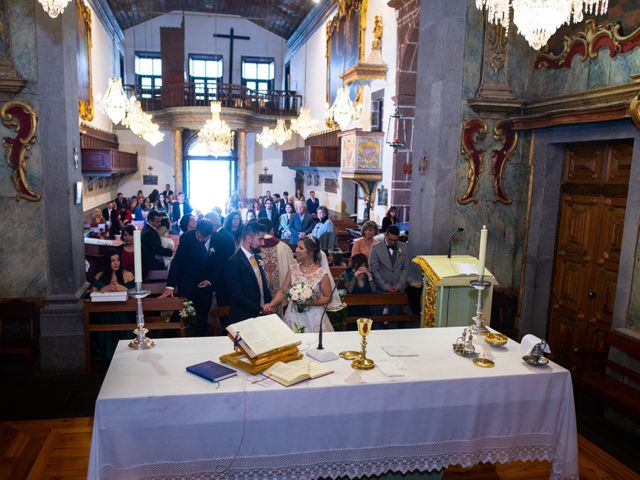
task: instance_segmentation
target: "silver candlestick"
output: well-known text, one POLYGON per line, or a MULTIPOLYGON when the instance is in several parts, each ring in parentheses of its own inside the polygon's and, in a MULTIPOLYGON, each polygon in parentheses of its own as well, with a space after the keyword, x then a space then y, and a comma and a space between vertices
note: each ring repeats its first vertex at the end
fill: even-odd
POLYGON ((491 286, 490 282, 484 280, 484 275, 480 275, 477 280, 470 281, 471 286, 476 289, 477 293, 476 313, 474 317, 472 317, 471 330, 476 334, 483 335, 490 332, 484 323, 483 314, 483 291, 491 286))
POLYGON ((133 331, 136 336, 137 337, 128 344, 129 348, 137 350, 150 349, 156 346, 152 339, 146 337, 148 330, 144 325, 144 316, 142 304, 142 299, 146 297, 150 294, 150 291, 142 289, 141 282, 136 282, 136 289, 128 291, 129 297, 137 299, 137 313, 136 311, 137 328, 133 331))

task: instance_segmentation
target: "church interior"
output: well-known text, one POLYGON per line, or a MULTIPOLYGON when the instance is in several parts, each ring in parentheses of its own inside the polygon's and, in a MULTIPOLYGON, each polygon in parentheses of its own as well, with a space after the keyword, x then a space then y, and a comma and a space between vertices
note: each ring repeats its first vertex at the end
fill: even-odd
MULTIPOLYGON (((5 271, 0 281, 0 363, 2 391, 0 422, 0 478, 50 478, 53 456, 39 457, 37 452, 64 437, 83 452, 59 478, 86 478, 95 404, 108 366, 91 368, 86 300, 95 262, 104 257, 109 240, 92 241, 92 215, 122 194, 125 199, 166 189, 185 193, 192 207, 205 214, 216 207, 226 215, 234 196, 247 206, 266 194, 315 195, 336 226, 336 249, 348 253, 365 220, 381 224, 393 206, 410 260, 409 279, 422 288, 415 318, 427 329, 469 324, 465 309, 454 304, 469 302, 471 315, 476 311, 475 298, 448 296, 433 257, 477 256, 483 227, 487 228, 488 325, 518 343, 528 333, 548 342, 549 359, 569 371, 574 391, 581 478, 640 478, 637 444, 640 439, 640 73, 640 4, 632 0, 546 0, 548 11, 525 11, 537 2, 477 0, 39 0, 0 0, 0 129, 6 161, 0 163, 0 258, 5 271), (496 22, 495 4, 513 4, 513 17, 496 22), (22 456, 11 453, 20 439, 32 449, 22 456), (578 9, 560 19, 563 3, 578 9)), ((548 463, 538 463, 446 469, 444 479, 549 478, 548 463)))

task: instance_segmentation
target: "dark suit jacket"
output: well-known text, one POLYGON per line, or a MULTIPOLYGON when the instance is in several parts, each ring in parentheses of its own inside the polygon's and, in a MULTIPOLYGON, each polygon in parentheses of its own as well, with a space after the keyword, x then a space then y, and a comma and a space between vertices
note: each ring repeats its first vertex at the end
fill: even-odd
POLYGON ((306 235, 310 234, 314 226, 313 217, 307 213, 305 213, 302 219, 298 213, 294 213, 290 220, 289 226, 291 231, 290 245, 296 245, 298 241, 300 232, 305 232, 306 235))
POLYGON ((159 260, 155 258, 155 255, 166 256, 171 257, 173 253, 171 249, 162 247, 160 237, 154 228, 145 223, 141 233, 141 246, 142 260, 143 276, 150 270, 164 270, 165 268, 163 263, 159 260))
POLYGON ((281 215, 285 214, 287 212, 286 211, 285 207, 287 202, 285 200, 281 199, 278 203, 274 203, 274 208, 277 208, 278 210, 278 214, 281 215))
MULTIPOLYGON (((179 203, 177 201, 172 204, 171 221, 173 222, 177 222, 181 219, 179 203)), ((184 203, 183 214, 184 215, 191 213, 192 209, 189 204, 189 202, 185 199, 184 203)))
POLYGON ((170 201, 170 196, 173 195, 173 191, 171 190, 166 190, 161 193, 164 195, 166 203, 170 201))
POLYGON ((234 254, 235 248, 235 243, 228 235, 223 232, 215 232, 212 236, 210 242, 207 271, 208 273, 207 279, 211 282, 216 293, 217 303, 218 306, 224 306, 229 305, 229 293, 227 283, 225 276, 225 267, 230 257, 234 254))
POLYGON ((211 265, 208 261, 208 253, 205 252, 203 244, 196 239, 195 231, 189 231, 181 236, 178 248, 176 254, 171 263, 167 280, 167 286, 176 288, 177 286, 179 295, 191 299, 193 299, 198 289, 197 284, 208 278, 207 267, 211 265))
MULTIPOLYGON (((259 316, 261 311, 260 300, 260 292, 259 285, 252 267, 243 250, 239 249, 228 261, 225 269, 226 277, 230 298, 230 315, 225 326, 250 318, 259 316)), ((271 299, 266 276, 263 269, 260 268, 263 286, 264 298, 264 303, 269 303, 271 299)))
MULTIPOLYGON (((274 205, 271 210, 272 216, 270 219, 275 231, 277 231, 279 224, 279 214, 276 206, 274 205)), ((259 211, 258 218, 269 218, 266 209, 263 209, 259 211)))
POLYGON ((310 198, 306 200, 307 212, 310 214, 316 214, 319 207, 319 199, 317 198, 313 199, 313 200, 310 198))
POLYGON ((115 208, 111 209, 111 213, 109 214, 108 208, 104 208, 102 211, 102 214, 105 220, 111 222, 115 221, 118 217, 118 213, 116 209, 115 208))

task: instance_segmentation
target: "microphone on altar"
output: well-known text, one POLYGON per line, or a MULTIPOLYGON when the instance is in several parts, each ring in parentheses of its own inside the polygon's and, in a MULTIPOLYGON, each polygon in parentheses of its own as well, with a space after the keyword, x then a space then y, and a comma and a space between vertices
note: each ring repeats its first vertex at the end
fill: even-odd
POLYGON ((314 349, 308 352, 307 355, 318 362, 325 362, 337 359, 339 357, 333 352, 325 351, 322 343, 323 335, 323 320, 334 293, 336 291, 338 283, 344 276, 345 272, 343 272, 335 279, 333 287, 329 296, 330 300, 324 307, 320 320, 318 336, 318 346, 314 349))
POLYGON ((457 229, 453 232, 449 238, 448 245, 448 253, 447 257, 450 258, 451 258, 452 246, 452 240, 454 236, 456 233, 464 231, 464 228, 462 227, 457 227, 457 229))

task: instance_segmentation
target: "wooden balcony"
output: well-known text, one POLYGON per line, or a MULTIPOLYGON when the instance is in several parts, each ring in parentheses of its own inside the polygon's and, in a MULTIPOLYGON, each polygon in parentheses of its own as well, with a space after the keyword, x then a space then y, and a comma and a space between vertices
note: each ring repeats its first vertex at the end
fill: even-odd
POLYGON ((284 91, 276 90, 265 93, 260 93, 240 85, 228 84, 218 84, 211 88, 199 83, 184 83, 182 84, 162 86, 160 90, 142 89, 136 86, 127 86, 127 96, 135 95, 141 103, 142 109, 146 111, 155 111, 173 107, 198 106, 207 106, 213 101, 220 101, 223 107, 244 110, 259 114, 278 116, 298 116, 302 98, 293 91, 284 91))
POLYGON ((283 151, 283 159, 282 166, 293 168, 308 167, 321 167, 340 168, 340 147, 332 146, 320 146, 310 145, 304 147, 283 151))
POLYGON ((137 161, 138 154, 111 149, 107 149, 81 148, 82 174, 86 176, 106 176, 126 174, 136 172, 138 168, 137 161))

